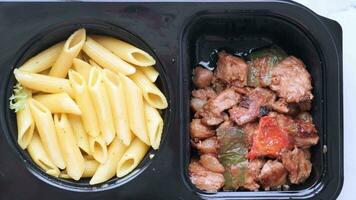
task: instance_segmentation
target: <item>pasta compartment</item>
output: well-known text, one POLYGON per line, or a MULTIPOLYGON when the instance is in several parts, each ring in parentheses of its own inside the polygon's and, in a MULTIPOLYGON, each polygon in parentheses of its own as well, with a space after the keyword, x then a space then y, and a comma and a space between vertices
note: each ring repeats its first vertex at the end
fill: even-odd
MULTIPOLYGON (((38 73, 42 76, 48 75, 50 72, 47 67, 54 63, 53 56, 60 54, 59 49, 64 48, 64 43, 57 43, 66 39, 75 31, 84 27, 88 34, 106 35, 120 39, 142 49, 152 55, 157 62, 154 67, 160 74, 155 83, 165 95, 169 99, 167 80, 161 64, 153 51, 139 38, 127 31, 117 26, 100 21, 84 20, 79 20, 74 22, 52 25, 25 44, 18 56, 13 66, 16 68, 21 66, 30 58, 42 51, 52 46, 51 50, 43 53, 50 57, 46 62, 46 68, 37 68, 32 66, 29 67, 37 71, 26 71, 25 75, 33 73, 38 73)), ((134 172, 119 178, 115 176, 103 183, 92 185, 89 184, 90 176, 92 176, 99 163, 98 161, 85 159, 85 167, 82 178, 77 181, 70 179, 66 179, 69 177, 66 171, 61 172, 54 170, 44 161, 40 159, 37 164, 33 161, 27 151, 21 150, 17 143, 17 138, 16 115, 10 111, 7 104, 6 113, 6 121, 9 127, 8 136, 9 141, 23 161, 26 168, 37 177, 48 184, 67 190, 76 191, 103 191, 118 187, 126 183, 140 175, 153 162, 149 157, 150 152, 154 152, 152 148, 148 149, 141 162, 137 164, 134 172), (44 171, 49 172, 57 177, 51 176, 44 171), (50 170, 41 170, 40 165, 42 168, 50 170)), ((70 82, 63 82, 61 77, 51 81, 45 78, 44 85, 50 85, 50 91, 46 90, 42 92, 50 92, 57 93, 61 91, 69 93, 71 98, 75 101, 75 91, 69 90, 70 82)), ((80 29, 72 38, 71 42, 66 44, 66 48, 70 49, 74 49, 83 42, 82 37, 83 33, 80 29)), ((89 74, 83 73, 84 79, 74 75, 72 77, 73 81, 78 85, 80 89, 87 88, 86 79, 89 79, 89 74)), ((13 86, 16 82, 14 76, 10 75, 7 84, 7 89, 6 94, 11 95, 13 86)), ((82 61, 90 62, 84 55, 78 55, 76 60, 74 65, 83 65, 82 61)), ((89 143, 89 151, 100 148, 100 143, 89 143)), ((169 112, 163 111, 163 118, 166 122, 170 117, 169 112)), ((103 157, 108 154, 107 150, 101 153, 103 157)), ((162 141, 165 141, 165 134, 163 134, 162 141)), ((84 142, 82 148, 86 148, 84 142)), ((34 63, 29 63, 29 65, 34 65, 34 63)), ((69 74, 71 69, 68 69, 69 74)), ((11 96, 6 96, 7 99, 11 96)), ((134 73, 132 71, 127 73, 134 73)), ((44 112, 44 110, 39 111, 44 112)))

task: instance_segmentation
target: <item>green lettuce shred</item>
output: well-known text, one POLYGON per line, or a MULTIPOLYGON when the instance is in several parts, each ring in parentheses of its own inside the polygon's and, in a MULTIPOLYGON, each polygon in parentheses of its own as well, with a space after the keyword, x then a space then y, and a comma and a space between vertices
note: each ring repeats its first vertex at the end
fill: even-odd
POLYGON ((30 93, 19 83, 18 83, 14 86, 13 91, 13 93, 9 99, 9 106, 11 110, 14 110, 14 112, 18 112, 24 109, 25 108, 27 99, 30 97, 30 93))

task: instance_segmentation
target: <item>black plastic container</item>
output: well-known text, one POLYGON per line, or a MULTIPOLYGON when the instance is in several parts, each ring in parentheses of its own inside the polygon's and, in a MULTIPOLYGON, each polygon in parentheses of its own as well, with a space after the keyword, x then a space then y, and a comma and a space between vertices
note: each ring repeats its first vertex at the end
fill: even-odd
POLYGON ((74 3, 0 3, 0 114, 1 129, 0 140, 0 199, 127 199, 196 199, 200 198, 243 199, 335 199, 341 190, 343 181, 343 136, 341 27, 335 22, 319 16, 299 4, 281 1, 247 2, 230 3, 196 3, 192 2, 180 3, 74 3), (147 159, 139 166, 140 171, 122 179, 115 179, 97 187, 92 187, 82 183, 69 183, 51 178, 39 171, 26 154, 20 150, 15 141, 16 136, 14 117, 8 109, 8 99, 13 82, 12 69, 32 55, 53 43, 65 38, 73 30, 84 25, 90 32, 112 35, 129 41, 155 55, 160 64, 157 66, 161 74, 160 86, 168 97, 170 106, 165 115, 165 130, 160 150, 155 152, 155 157, 151 160, 147 159), (312 149, 313 172, 307 183, 291 187, 290 191, 230 192, 206 193, 197 189, 190 182, 187 172, 190 155, 189 132, 189 99, 191 88, 191 73, 198 61, 205 59, 212 49, 227 46, 241 50, 271 43, 277 44, 291 54, 303 59, 312 76, 315 96, 312 113, 321 138, 320 143, 312 149))

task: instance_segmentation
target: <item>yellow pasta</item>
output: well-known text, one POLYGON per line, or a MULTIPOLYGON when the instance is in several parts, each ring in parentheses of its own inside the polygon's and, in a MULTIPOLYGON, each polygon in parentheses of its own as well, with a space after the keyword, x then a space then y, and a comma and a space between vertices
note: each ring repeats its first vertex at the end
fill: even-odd
POLYGON ((110 108, 110 104, 106 90, 103 82, 102 77, 101 71, 96 68, 91 68, 89 78, 88 86, 89 90, 96 112, 98 120, 101 133, 106 143, 106 144, 110 144, 114 138, 115 136, 115 131, 113 122, 112 113, 110 108))
POLYGON ((124 87, 124 91, 127 104, 128 113, 129 119, 129 123, 131 131, 141 140, 148 145, 150 145, 149 138, 147 132, 145 117, 144 111, 143 98, 141 89, 138 87, 136 85, 132 80, 125 76, 119 74, 120 79, 122 82, 124 87))
POLYGON ((82 113, 82 115, 81 115, 86 132, 87 132, 93 137, 99 136, 100 132, 97 117, 95 113, 95 109, 88 90, 87 85, 84 79, 79 73, 72 70, 70 70, 69 73, 69 79, 73 89, 75 95, 75 99, 82 113))
POLYGON ((56 131, 51 113, 50 112, 46 107, 37 101, 33 99, 29 99, 29 103, 32 115, 34 119, 41 141, 46 153, 48 153, 49 156, 51 160, 58 168, 63 169, 65 168, 65 164, 57 137, 56 131))
POLYGON ((80 59, 76 58, 73 59, 73 64, 75 71, 76 71, 83 77, 85 81, 88 81, 89 79, 89 72, 92 66, 86 62, 80 59))
POLYGON ((28 146, 28 152, 33 161, 42 169, 48 174, 53 176, 58 177, 60 173, 59 169, 55 166, 48 156, 41 142, 37 132, 35 132, 28 146))
POLYGON ((97 64, 94 60, 90 59, 89 60, 90 65, 97 68, 101 70, 103 68, 97 64))
POLYGON ((37 73, 45 70, 50 68, 54 63, 58 57, 64 45, 64 42, 60 42, 41 52, 24 63, 19 69, 23 71, 34 73, 37 73))
POLYGON ((82 123, 82 120, 80 116, 76 115, 68 115, 68 118, 72 127, 76 139, 76 143, 79 148, 89 155, 91 154, 89 145, 89 141, 88 136, 82 123))
POLYGON ((162 135, 163 127, 163 120, 160 115, 158 111, 154 108, 153 108, 146 103, 144 105, 145 114, 146 118, 146 122, 147 126, 148 134, 152 148, 156 150, 159 148, 160 143, 162 135))
POLYGON ((66 77, 69 69, 71 67, 73 59, 77 57, 85 42, 86 37, 86 33, 85 29, 80 29, 76 31, 75 31, 66 41, 62 50, 56 61, 53 65, 49 74, 51 76, 62 78, 66 77))
POLYGON ((94 159, 100 163, 104 163, 107 159, 107 147, 104 139, 100 135, 96 137, 89 137, 89 142, 91 154, 94 158, 94 159))
POLYGON ((118 163, 117 169, 116 173, 117 177, 122 177, 128 174, 135 168, 136 168, 143 158, 147 152, 149 148, 149 147, 136 137, 132 142, 131 144, 118 163))
POLYGON ((144 74, 151 82, 155 82, 157 79, 159 75, 158 70, 157 72, 153 66, 149 66, 149 67, 140 68, 140 69, 144 74))
POLYGON ((156 85, 155 85, 139 70, 137 70, 135 74, 130 75, 130 78, 142 89, 143 95, 146 101, 153 107, 159 109, 163 109, 167 108, 168 104, 166 99, 163 93, 158 89, 156 85))
POLYGON ((96 41, 103 46, 125 61, 133 64, 138 66, 145 67, 154 65, 156 62, 153 57, 144 51, 128 43, 118 39, 112 37, 106 36, 92 36, 95 41, 96 41))
POLYGON ((84 178, 92 177, 96 171, 99 165, 99 164, 100 163, 95 160, 91 160, 85 159, 85 169, 82 176, 84 178))
POLYGON ((39 74, 48 75, 49 75, 50 69, 51 68, 47 69, 43 71, 39 72, 39 74))
POLYGON ((66 166, 66 170, 69 176, 75 180, 79 180, 83 173, 85 168, 84 163, 84 159, 81 153, 79 148, 76 144, 76 140, 74 136, 72 128, 66 114, 62 113, 63 114, 55 114, 54 116, 54 120, 57 133, 59 142, 63 156, 66 166))
POLYGON ((106 49, 91 38, 87 36, 87 40, 85 43, 83 47, 83 51, 92 59, 97 63, 103 67, 112 70, 112 71, 121 73, 125 75, 127 75, 135 73, 136 69, 131 65, 122 60, 106 49))
POLYGON ((19 145, 22 149, 26 149, 29 144, 30 143, 33 136, 33 134, 35 126, 33 118, 31 113, 30 108, 27 102, 26 102, 24 108, 16 113, 17 124, 18 130, 18 137, 17 141, 19 145))
POLYGON ((114 73, 109 70, 105 69, 102 71, 104 84, 107 92, 110 103, 113 116, 113 120, 116 133, 119 138, 127 147, 130 143, 132 138, 132 134, 130 130, 129 121, 126 102, 125 97, 124 89, 119 77, 114 73))
POLYGON ((30 89, 48 93, 60 93, 64 92, 70 94, 68 95, 73 96, 72 89, 72 88, 68 80, 66 79, 54 77, 49 76, 40 74, 36 74, 22 71, 15 68, 14 73, 15 77, 18 82, 22 85, 30 89))
POLYGON ((49 109, 51 113, 68 113, 72 114, 81 115, 81 111, 79 107, 70 96, 66 93, 58 93, 56 94, 51 94, 37 95, 33 97, 34 99, 38 101, 49 109))
POLYGON ((91 179, 89 183, 92 185, 104 182, 115 176, 118 162, 124 153, 127 148, 118 138, 115 138, 108 148, 108 157, 105 163, 100 164, 95 173, 91 179))

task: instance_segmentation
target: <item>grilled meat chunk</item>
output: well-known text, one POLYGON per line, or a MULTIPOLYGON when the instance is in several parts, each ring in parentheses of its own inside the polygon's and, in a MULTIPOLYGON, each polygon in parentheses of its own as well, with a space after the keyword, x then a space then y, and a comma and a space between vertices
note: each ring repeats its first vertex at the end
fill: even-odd
POLYGON ((216 73, 216 77, 221 80, 222 80, 227 83, 233 85, 240 87, 246 86, 247 82, 247 80, 248 66, 244 60, 238 57, 229 54, 224 51, 222 51, 218 53, 218 59, 216 73))
POLYGON ((199 66, 194 69, 194 73, 195 73, 193 78, 193 82, 197 88, 205 88, 209 86, 210 86, 211 83, 213 78, 213 72, 207 69, 200 66, 199 66))
POLYGON ((188 168, 191 182, 198 188, 202 190, 206 190, 208 192, 216 192, 221 188, 223 187, 225 180, 223 175, 219 173, 217 173, 210 171, 202 166, 199 162, 192 160, 188 168))

